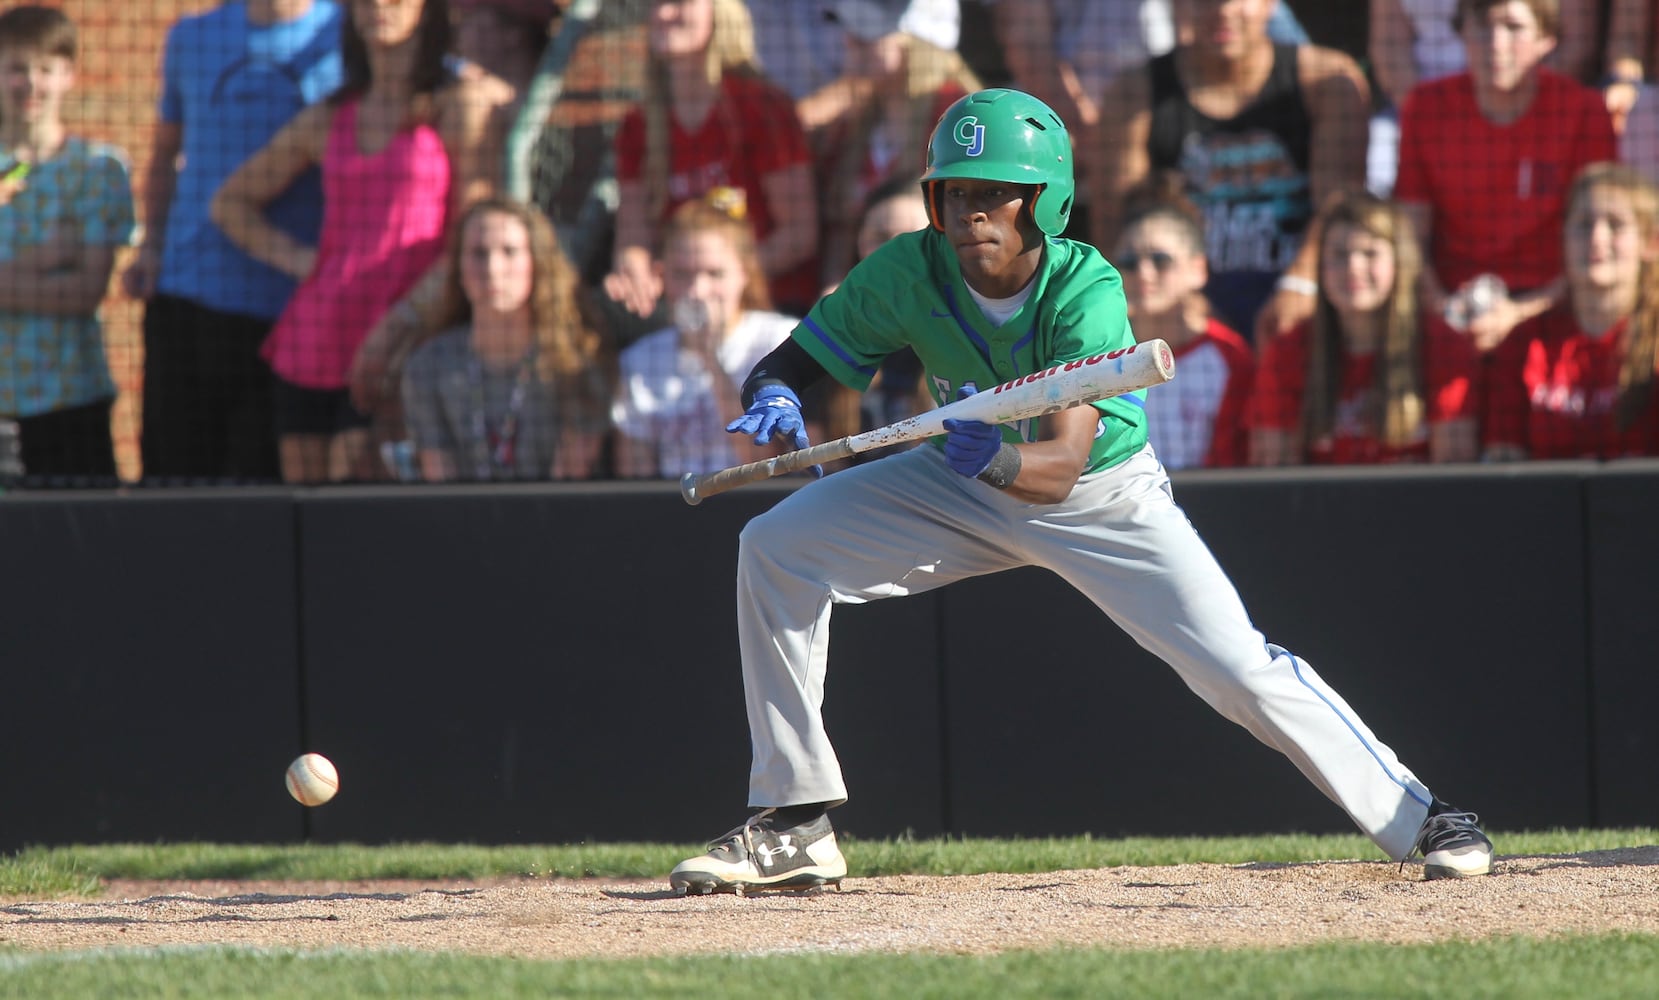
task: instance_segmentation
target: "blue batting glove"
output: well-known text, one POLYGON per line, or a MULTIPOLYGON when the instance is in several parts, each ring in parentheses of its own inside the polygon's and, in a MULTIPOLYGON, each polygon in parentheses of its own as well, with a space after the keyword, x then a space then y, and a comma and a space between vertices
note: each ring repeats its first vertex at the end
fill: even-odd
POLYGON ((769 444, 775 431, 790 435, 796 450, 808 447, 810 442, 804 426, 799 398, 785 385, 767 385, 757 392, 745 414, 728 424, 726 430, 730 433, 752 434, 755 445, 769 444))
MULTIPOLYGON (((942 423, 947 432, 944 451, 947 462, 952 469, 965 477, 974 478, 985 472, 1003 445, 1000 427, 977 420, 947 419, 942 423)), ((957 391, 959 400, 975 394, 975 388, 964 386, 957 391)))

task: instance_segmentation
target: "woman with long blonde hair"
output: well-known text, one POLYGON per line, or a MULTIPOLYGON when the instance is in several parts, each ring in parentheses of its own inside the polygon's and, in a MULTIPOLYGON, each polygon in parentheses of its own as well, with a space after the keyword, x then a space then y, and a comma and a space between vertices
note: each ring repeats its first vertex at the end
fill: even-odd
POLYGON ((1486 403, 1485 456, 1493 460, 1521 458, 1568 459, 1659 455, 1659 393, 1655 392, 1655 368, 1659 347, 1659 189, 1631 166, 1604 161, 1582 169, 1569 191, 1563 237, 1568 293, 1560 306, 1518 327, 1495 352, 1486 403))
POLYGON ((790 97, 764 77, 756 66, 752 21, 743 0, 682 0, 651 5, 645 95, 621 124, 616 146, 619 199, 613 269, 603 283, 608 299, 636 317, 667 318, 658 311, 661 288, 654 265, 663 221, 680 205, 722 187, 741 191, 773 299, 803 312, 816 297, 818 222, 811 158, 790 97))
POLYGON ((405 418, 414 443, 419 475, 425 481, 583 479, 595 476, 608 427, 608 377, 599 339, 579 309, 577 274, 561 252, 550 225, 540 212, 508 197, 493 197, 471 204, 454 230, 448 257, 448 279, 439 307, 441 333, 414 350, 402 376, 405 418))
POLYGON ((1363 190, 1334 197, 1314 224, 1320 236, 1317 305, 1311 320, 1269 341, 1262 353, 1252 403, 1251 462, 1257 465, 1472 461, 1477 455, 1475 385, 1476 357, 1470 341, 1421 308, 1415 290, 1423 266, 1418 243, 1404 210, 1363 190))
POLYGON ((901 11, 891 10, 889 19, 842 20, 846 50, 844 75, 872 81, 875 99, 852 110, 844 120, 831 127, 822 176, 824 245, 822 255, 823 286, 834 287, 857 260, 856 236, 861 209, 873 191, 896 177, 917 176, 925 165, 916 161, 914 150, 924 147, 941 115, 959 98, 980 89, 981 83, 957 52, 942 48, 901 27, 901 11))

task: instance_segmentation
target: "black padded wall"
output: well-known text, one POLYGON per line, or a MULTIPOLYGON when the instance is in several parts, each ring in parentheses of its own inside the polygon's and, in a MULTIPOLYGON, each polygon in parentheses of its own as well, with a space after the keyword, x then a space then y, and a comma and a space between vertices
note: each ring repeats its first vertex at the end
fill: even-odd
MULTIPOLYGON (((1303 657, 1435 793, 1506 828, 1589 822, 1582 539, 1578 531, 1579 473, 1465 474, 1454 480, 1412 473, 1177 477, 1176 497, 1231 577, 1266 637, 1303 657)), ((946 635, 975 634, 978 641, 949 648, 944 676, 953 827, 967 834, 1224 834, 1284 830, 1337 831, 1352 828, 1284 759, 1208 709, 1175 675, 1050 574, 1027 570, 951 589, 944 599, 946 635)))
POLYGON ((1659 781, 1655 781, 1655 765, 1659 763, 1659 602, 1659 462, 1612 466, 1586 484, 1585 524, 1590 550, 1588 667, 1593 694, 1590 717, 1594 736, 1595 789, 1598 801, 1594 822, 1610 826, 1659 826, 1659 781))
MULTIPOLYGON (((629 488, 329 491, 302 501, 306 717, 312 748, 334 758, 342 773, 342 793, 313 816, 316 834, 335 841, 424 839, 505 842, 706 839, 742 820, 747 803, 749 742, 738 659, 733 595, 738 533, 748 518, 779 498, 780 490, 757 488, 687 508, 671 486, 652 484, 629 488)), ((931 833, 939 830, 938 708, 930 632, 890 628, 891 612, 857 609, 837 620, 836 662, 825 707, 848 737, 842 762, 870 790, 843 813, 849 826, 880 834, 908 827, 931 833)))
POLYGON ((0 773, 0 850, 33 844, 165 839, 270 842, 299 840, 304 832, 302 809, 283 792, 283 770, 299 749, 292 500, 282 490, 135 494, 9 494, 0 504, 0 654, 5 752, 13 758, 0 773))
MULTIPOLYGON (((737 655, 733 575, 741 526, 793 487, 761 484, 688 509, 670 483, 579 486, 8 494, 0 499, 0 663, 9 765, 0 772, 0 846, 166 839, 540 842, 594 839, 701 841, 737 823, 746 808, 749 744, 737 655), (333 756, 343 777, 336 801, 305 811, 282 793, 281 768, 304 749, 333 756)), ((1305 657, 1433 790, 1499 828, 1659 823, 1651 781, 1659 576, 1659 462, 1472 468, 1180 474, 1174 490, 1268 637, 1305 657)), ((1082 597, 1044 570, 1018 570, 917 597, 836 608, 824 713, 852 794, 836 821, 849 834, 1216 834, 1350 828, 1287 762, 1214 713, 1082 597)))

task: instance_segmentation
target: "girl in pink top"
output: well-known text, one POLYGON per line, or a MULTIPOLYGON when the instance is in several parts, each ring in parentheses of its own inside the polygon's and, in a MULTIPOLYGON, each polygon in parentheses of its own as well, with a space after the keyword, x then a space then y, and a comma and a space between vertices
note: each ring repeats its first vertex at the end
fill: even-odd
POLYGON ((450 163, 437 130, 425 123, 394 134, 384 148, 369 154, 358 143, 357 121, 360 102, 353 100, 336 107, 322 162, 326 211, 313 269, 298 288, 264 344, 263 353, 278 378, 297 387, 330 390, 344 390, 352 360, 375 322, 418 282, 442 251, 451 182, 450 163))
POLYGON ((468 202, 489 193, 498 111, 511 101, 511 88, 490 77, 456 79, 444 64, 451 34, 446 0, 353 0, 341 43, 346 82, 331 100, 304 111, 228 179, 212 204, 213 220, 246 252, 301 281, 262 351, 275 372, 279 445, 284 479, 293 483, 377 477, 369 458, 369 416, 387 396, 381 388, 395 377, 394 362, 424 331, 443 287, 442 253, 447 223, 468 202), (325 216, 318 247, 303 246, 263 217, 262 207, 313 164, 324 170, 325 216))

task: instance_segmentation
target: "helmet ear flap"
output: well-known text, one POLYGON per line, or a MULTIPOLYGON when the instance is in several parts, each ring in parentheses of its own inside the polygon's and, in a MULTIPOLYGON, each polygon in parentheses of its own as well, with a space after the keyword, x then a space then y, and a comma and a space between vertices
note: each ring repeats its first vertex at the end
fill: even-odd
POLYGON ((1045 204, 1042 215, 1038 214, 1039 199, 1050 190, 1048 184, 1039 184, 1034 187, 1033 192, 1027 203, 1027 207, 1033 221, 1043 233, 1051 237, 1062 235, 1070 215, 1071 200, 1070 195, 1060 202, 1058 208, 1052 210, 1045 204))
POLYGON ((941 184, 937 181, 928 181, 923 183, 924 202, 928 219, 933 229, 943 232, 945 228, 940 203, 941 184))

